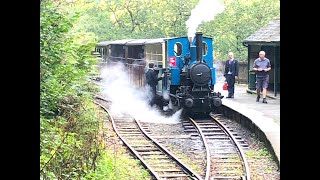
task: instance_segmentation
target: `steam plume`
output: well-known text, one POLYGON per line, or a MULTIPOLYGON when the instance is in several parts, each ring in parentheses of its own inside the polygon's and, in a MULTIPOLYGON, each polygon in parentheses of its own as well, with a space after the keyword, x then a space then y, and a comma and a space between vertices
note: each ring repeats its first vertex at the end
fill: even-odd
POLYGON ((224 11, 224 5, 219 2, 221 1, 217 0, 200 0, 198 5, 191 11, 191 15, 187 21, 186 20, 186 24, 188 29, 188 37, 194 37, 198 26, 203 22, 207 22, 208 21, 213 20, 216 15, 224 11))
POLYGON ((119 64, 120 65, 105 68, 101 70, 101 74, 103 86, 102 91, 103 96, 112 101, 111 112, 117 114, 117 115, 128 114, 132 116, 138 120, 146 122, 163 123, 179 123, 180 119, 181 111, 177 112, 170 117, 166 117, 161 114, 159 110, 154 107, 149 106, 148 102, 151 98, 151 95, 149 87, 145 87, 139 88, 131 85, 128 77, 127 72, 123 65, 119 64))

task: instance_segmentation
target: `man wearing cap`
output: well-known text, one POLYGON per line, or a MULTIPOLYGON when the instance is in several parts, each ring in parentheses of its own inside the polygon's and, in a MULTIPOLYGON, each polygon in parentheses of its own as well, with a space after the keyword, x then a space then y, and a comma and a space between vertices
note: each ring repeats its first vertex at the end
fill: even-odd
POLYGON ((151 89, 152 97, 150 104, 152 107, 155 103, 156 97, 156 87, 158 83, 158 81, 162 80, 164 76, 164 74, 163 73, 161 77, 158 77, 158 72, 160 71, 156 68, 154 68, 154 63, 149 63, 149 65, 147 66, 149 66, 148 70, 145 75, 146 75, 146 81, 148 85, 149 85, 151 89))

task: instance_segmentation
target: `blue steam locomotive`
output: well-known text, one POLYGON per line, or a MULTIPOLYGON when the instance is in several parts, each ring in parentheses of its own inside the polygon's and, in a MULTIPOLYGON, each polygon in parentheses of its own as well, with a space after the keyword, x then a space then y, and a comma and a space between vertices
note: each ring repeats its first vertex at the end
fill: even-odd
POLYGON ((154 63, 159 69, 159 77, 163 72, 165 76, 159 83, 157 87, 157 93, 162 99, 158 104, 161 108, 169 103, 171 109, 177 110, 183 108, 188 113, 209 113, 213 111, 222 104, 221 99, 224 97, 218 92, 214 92, 214 86, 216 82, 216 70, 213 64, 213 42, 212 38, 204 37, 201 32, 197 32, 195 38, 189 37, 162 38, 152 39, 129 39, 113 41, 104 41, 97 44, 95 51, 99 52, 103 62, 111 66, 115 63, 124 63, 128 70, 128 74, 133 85, 141 87, 145 85, 145 78, 144 74, 148 63, 154 63))

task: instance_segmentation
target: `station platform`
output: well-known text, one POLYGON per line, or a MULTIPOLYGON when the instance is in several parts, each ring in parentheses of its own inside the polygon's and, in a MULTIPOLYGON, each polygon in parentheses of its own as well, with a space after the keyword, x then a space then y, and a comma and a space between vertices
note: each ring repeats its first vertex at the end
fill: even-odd
POLYGON ((221 92, 221 94, 225 96, 222 100, 222 104, 227 107, 239 113, 243 116, 250 122, 248 126, 254 126, 255 132, 262 133, 261 137, 268 143, 274 153, 275 159, 278 163, 280 169, 280 93, 277 93, 275 97, 274 92, 268 91, 267 94, 267 104, 263 103, 261 97, 259 102, 256 102, 256 98, 257 96, 255 91, 249 90, 247 84, 235 84, 235 91, 234 98, 224 98, 228 96, 228 91, 222 88, 224 82, 217 82, 214 87, 215 91, 221 92))

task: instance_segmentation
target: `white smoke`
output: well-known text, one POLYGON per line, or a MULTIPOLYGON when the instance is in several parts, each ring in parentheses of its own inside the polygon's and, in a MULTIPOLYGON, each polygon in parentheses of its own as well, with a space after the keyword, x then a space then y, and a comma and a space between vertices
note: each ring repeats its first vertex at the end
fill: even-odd
POLYGON ((214 61, 213 67, 215 67, 216 71, 216 82, 219 83, 219 82, 221 83, 225 81, 227 79, 224 77, 224 73, 225 61, 214 61))
POLYGON ((149 87, 138 88, 130 84, 129 78, 123 65, 120 64, 115 66, 105 68, 101 70, 102 84, 102 95, 108 99, 112 101, 112 105, 110 111, 118 115, 124 114, 128 114, 134 117, 135 119, 146 122, 161 123, 179 123, 180 119, 181 111, 177 112, 170 117, 163 116, 157 108, 149 106, 148 102, 151 98, 151 93, 149 87))
POLYGON ((200 0, 198 5, 191 11, 191 15, 187 21, 186 20, 186 24, 188 29, 188 37, 194 37, 198 26, 203 22, 207 22, 208 21, 213 20, 216 15, 224 11, 224 5, 218 0, 200 0))

